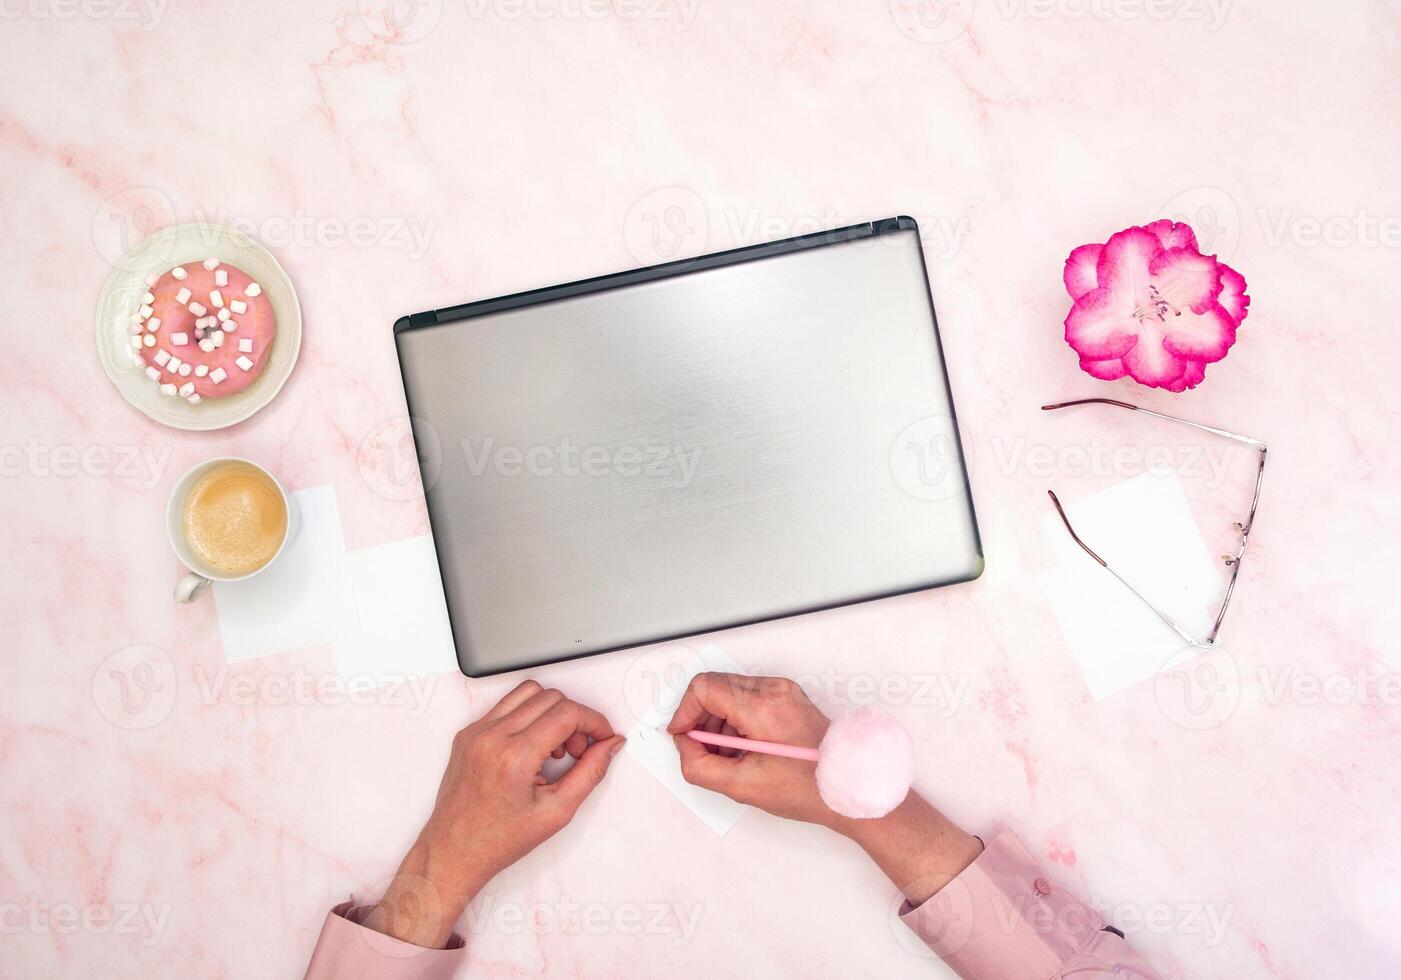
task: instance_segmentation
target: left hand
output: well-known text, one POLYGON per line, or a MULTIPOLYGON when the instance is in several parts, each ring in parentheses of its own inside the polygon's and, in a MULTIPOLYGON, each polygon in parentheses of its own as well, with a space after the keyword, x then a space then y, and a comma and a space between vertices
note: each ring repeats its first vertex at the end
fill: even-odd
POLYGON ((365 919, 365 926, 421 946, 442 947, 467 904, 490 879, 563 828, 602 778, 623 742, 602 714, 534 681, 526 681, 509 693, 485 715, 456 734, 434 810, 379 906, 365 919), (562 758, 566 752, 578 761, 552 784, 541 774, 546 757, 562 758))

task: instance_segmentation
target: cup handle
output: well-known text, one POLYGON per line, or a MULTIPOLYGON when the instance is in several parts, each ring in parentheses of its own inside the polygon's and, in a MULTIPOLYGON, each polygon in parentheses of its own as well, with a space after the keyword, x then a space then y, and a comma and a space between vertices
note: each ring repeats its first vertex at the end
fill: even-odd
POLYGON ((190 573, 181 578, 175 589, 174 598, 179 603, 190 603, 211 583, 210 579, 194 573, 190 573))

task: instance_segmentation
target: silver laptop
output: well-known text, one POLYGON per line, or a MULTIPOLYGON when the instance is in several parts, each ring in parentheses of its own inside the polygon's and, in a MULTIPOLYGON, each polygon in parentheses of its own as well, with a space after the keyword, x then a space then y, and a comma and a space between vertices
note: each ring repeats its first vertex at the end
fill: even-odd
POLYGON ((914 219, 900 217, 406 317, 395 323, 397 349, 424 474, 428 508, 460 665, 469 676, 485 675, 977 578, 984 565, 918 233, 914 219))

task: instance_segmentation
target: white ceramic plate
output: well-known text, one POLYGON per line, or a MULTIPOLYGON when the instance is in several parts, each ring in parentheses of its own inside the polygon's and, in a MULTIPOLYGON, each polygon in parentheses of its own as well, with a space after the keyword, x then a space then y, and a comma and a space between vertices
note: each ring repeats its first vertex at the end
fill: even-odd
POLYGON ((122 258, 103 286, 96 309, 96 336, 98 356, 109 378, 128 402, 157 422, 183 430, 213 430, 231 426, 248 418, 273 400, 291 373, 299 354, 302 324, 298 299, 288 276, 269 251, 249 237, 222 224, 192 223, 167 227, 148 236, 122 258), (276 315, 277 329, 268 361, 260 376, 242 392, 222 398, 206 398, 196 405, 164 394, 132 359, 128 338, 129 317, 140 307, 148 274, 162 274, 175 265, 199 263, 210 256, 242 269, 260 284, 276 315))

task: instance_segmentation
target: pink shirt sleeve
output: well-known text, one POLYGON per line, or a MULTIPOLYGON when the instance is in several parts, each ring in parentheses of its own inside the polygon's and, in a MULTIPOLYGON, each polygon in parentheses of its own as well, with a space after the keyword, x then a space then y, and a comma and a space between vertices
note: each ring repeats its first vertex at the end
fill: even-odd
POLYGON ((464 942, 458 935, 453 934, 446 949, 428 949, 392 938, 360 924, 375 906, 354 906, 349 901, 335 907, 327 916, 306 973, 306 980, 442 980, 450 980, 465 959, 464 942))
POLYGON ((1160 975, 1115 932, 1105 931, 1100 914, 1048 879, 1014 835, 1003 832, 986 845, 982 855, 937 894, 917 908, 902 906, 900 918, 964 980, 1020 980, 1046 978, 1161 980, 1160 975))

